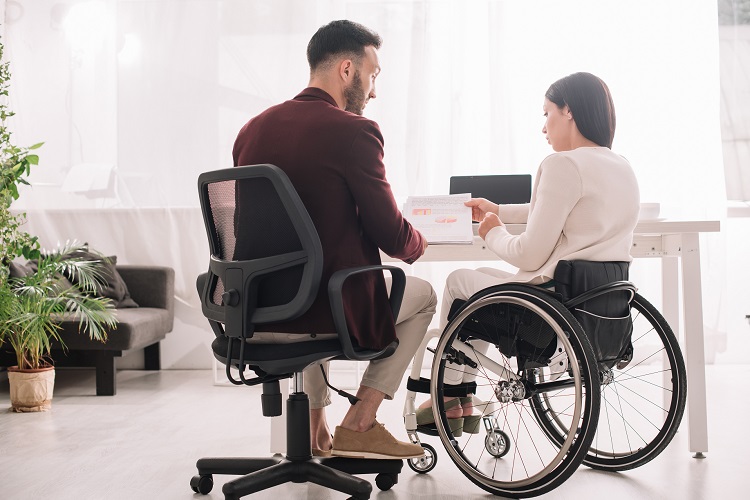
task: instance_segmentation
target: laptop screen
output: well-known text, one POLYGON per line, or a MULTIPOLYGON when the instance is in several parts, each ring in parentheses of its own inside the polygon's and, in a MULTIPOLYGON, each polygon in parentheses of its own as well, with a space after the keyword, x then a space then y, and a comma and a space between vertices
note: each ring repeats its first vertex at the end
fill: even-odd
POLYGON ((530 202, 532 182, 530 174, 508 174, 504 175, 451 176, 449 194, 470 193, 473 198, 485 198, 497 204, 521 204, 530 202))

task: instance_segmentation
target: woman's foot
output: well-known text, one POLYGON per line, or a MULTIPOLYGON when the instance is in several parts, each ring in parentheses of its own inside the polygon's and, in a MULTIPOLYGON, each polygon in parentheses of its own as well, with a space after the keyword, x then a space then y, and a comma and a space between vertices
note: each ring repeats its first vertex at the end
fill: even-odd
MULTIPOLYGON (((471 415, 473 411, 473 406, 470 401, 470 397, 466 398, 444 397, 446 412, 446 417, 449 419, 455 419, 471 415)), ((428 399, 420 405, 418 409, 426 409, 431 408, 432 403, 431 399, 428 399)))
POLYGON ((474 405, 473 398, 470 394, 469 396, 460 398, 461 407, 463 411, 464 419, 464 424, 462 430, 471 434, 479 434, 482 417, 480 407, 480 414, 474 414, 474 405))
MULTIPOLYGON (((459 398, 445 398, 444 407, 448 421, 448 425, 454 437, 461 437, 462 431, 464 424, 460 402, 459 398)), ((416 420, 417 426, 426 429, 434 429, 435 425, 435 420, 431 405, 431 400, 426 400, 416 411, 416 420)))

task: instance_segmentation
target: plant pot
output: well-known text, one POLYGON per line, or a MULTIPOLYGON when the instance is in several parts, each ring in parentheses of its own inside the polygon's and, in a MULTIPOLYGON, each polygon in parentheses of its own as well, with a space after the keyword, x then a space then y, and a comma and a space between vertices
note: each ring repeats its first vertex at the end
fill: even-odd
POLYGON ((54 387, 55 371, 53 366, 36 369, 20 369, 16 366, 8 368, 8 376, 10 388, 11 411, 18 412, 31 412, 48 411, 51 407, 51 402, 54 387))

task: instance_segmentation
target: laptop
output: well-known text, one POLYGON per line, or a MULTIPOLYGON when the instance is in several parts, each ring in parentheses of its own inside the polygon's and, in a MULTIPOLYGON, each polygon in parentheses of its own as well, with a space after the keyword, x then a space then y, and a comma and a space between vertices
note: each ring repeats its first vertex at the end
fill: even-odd
POLYGON ((505 175, 488 175, 454 176, 450 177, 450 185, 449 194, 470 193, 473 198, 485 198, 497 204, 520 204, 529 203, 531 198, 532 179, 530 174, 507 174, 505 175))

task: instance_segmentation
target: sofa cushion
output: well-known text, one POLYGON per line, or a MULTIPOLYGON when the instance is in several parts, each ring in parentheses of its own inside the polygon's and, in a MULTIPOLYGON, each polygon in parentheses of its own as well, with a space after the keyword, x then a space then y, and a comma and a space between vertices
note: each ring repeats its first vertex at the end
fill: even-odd
POLYGON ((79 332, 79 322, 74 319, 67 319, 60 322, 60 335, 66 347, 72 350, 123 350, 143 348, 165 338, 172 326, 172 319, 168 310, 156 308, 138 307, 140 308, 119 309, 115 312, 118 323, 115 329, 107 329, 108 334, 106 343, 92 341, 84 331, 79 332))
MULTIPOLYGON (((80 250, 74 253, 74 256, 86 260, 91 261, 102 260, 102 277, 106 283, 98 286, 95 294, 102 297, 106 297, 111 299, 115 308, 120 309, 138 307, 138 305, 130 296, 127 286, 116 269, 117 259, 116 255, 103 258, 100 254, 93 252, 80 250)), ((67 276, 73 284, 78 284, 78 276, 67 276)))
MULTIPOLYGON (((70 254, 69 258, 77 258, 86 261, 101 261, 101 272, 104 283, 97 285, 94 295, 111 299, 114 307, 118 309, 138 307, 139 305, 131 298, 126 284, 116 269, 117 257, 113 256, 106 257, 96 252, 85 250, 79 250, 70 254)), ((16 272, 22 272, 30 269, 32 273, 37 271, 38 265, 37 260, 35 259, 28 262, 26 266, 22 266, 17 268, 16 272)), ((78 276, 70 273, 65 273, 64 280, 72 286, 79 283, 78 276)), ((60 285, 65 287, 64 283, 60 285)))
POLYGON ((34 273, 34 269, 27 264, 21 264, 20 262, 12 261, 9 264, 9 278, 22 278, 30 275, 34 273))

